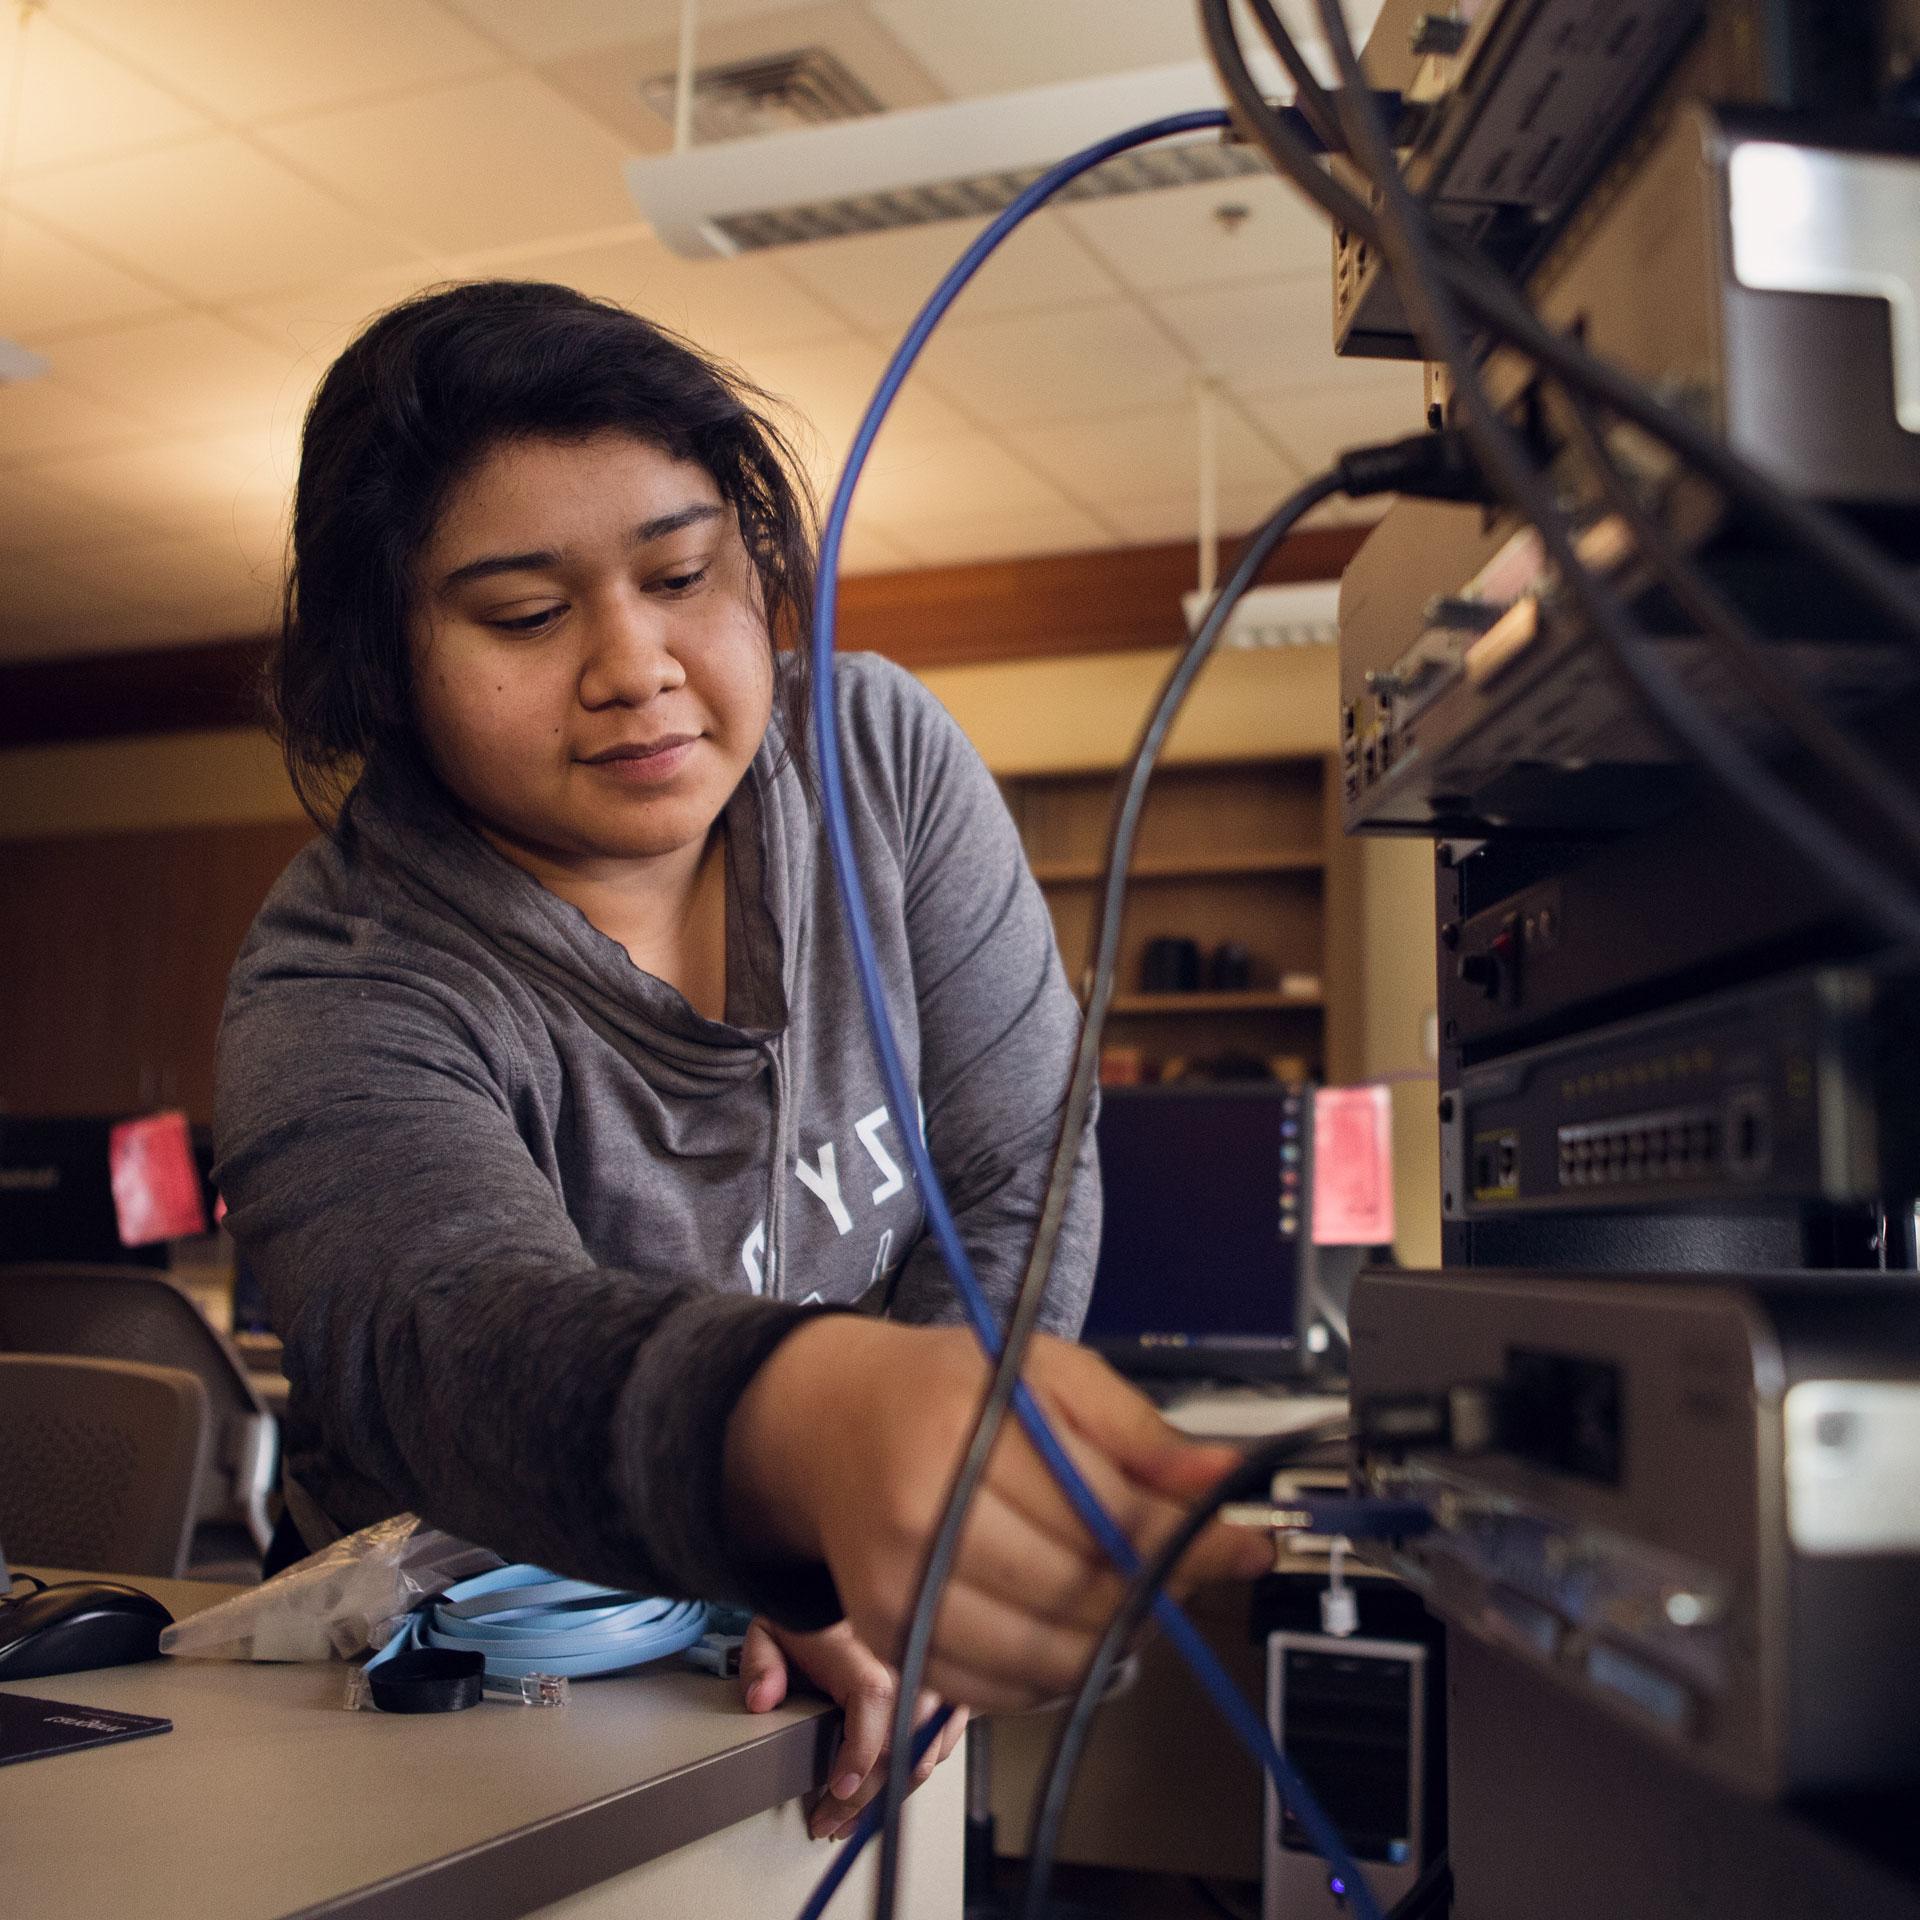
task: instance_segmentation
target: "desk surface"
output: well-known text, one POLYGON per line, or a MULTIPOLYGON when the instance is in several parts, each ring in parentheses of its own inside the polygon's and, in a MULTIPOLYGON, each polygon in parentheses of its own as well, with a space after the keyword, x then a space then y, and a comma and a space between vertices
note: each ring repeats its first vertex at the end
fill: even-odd
MULTIPOLYGON (((749 1717, 731 1683, 678 1668, 575 1684, 567 1709, 533 1710, 491 1701, 456 1715, 407 1717, 343 1710, 346 1667, 171 1660, 8 1684, 6 1691, 173 1720, 172 1733, 19 1764, 0 1773, 0 1866, 8 1912, 41 1916, 193 1914, 200 1920, 352 1915, 357 1920, 510 1920, 813 1790, 825 1777, 832 1709, 813 1699, 749 1717)), ((239 1590, 210 1583, 140 1581, 179 1617, 239 1590)))

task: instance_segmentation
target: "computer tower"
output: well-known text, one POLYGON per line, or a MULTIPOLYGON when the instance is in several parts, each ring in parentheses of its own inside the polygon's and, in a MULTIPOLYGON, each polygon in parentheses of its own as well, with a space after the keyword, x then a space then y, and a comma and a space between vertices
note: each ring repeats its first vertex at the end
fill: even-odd
MULTIPOLYGON (((1428 1784, 1432 1669, 1427 1645, 1415 1640, 1335 1637, 1315 1632, 1276 1630, 1267 1638, 1267 1711, 1273 1738, 1306 1780, 1343 1836, 1382 1907, 1390 1907, 1411 1888, 1426 1862, 1431 1838, 1428 1784)), ((1352 1911, 1345 1886, 1309 1843, 1268 1782, 1263 1851, 1263 1920, 1334 1920, 1352 1911)))

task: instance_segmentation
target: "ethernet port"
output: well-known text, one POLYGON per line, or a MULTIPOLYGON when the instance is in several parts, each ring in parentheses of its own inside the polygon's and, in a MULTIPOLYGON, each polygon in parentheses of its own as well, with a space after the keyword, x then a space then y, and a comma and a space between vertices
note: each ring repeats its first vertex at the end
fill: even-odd
POLYGON ((1725 1153, 1728 1170, 1736 1175, 1756 1177, 1764 1173, 1770 1163, 1771 1141, 1769 1101, 1765 1088, 1749 1087, 1738 1091, 1728 1099, 1725 1118, 1725 1153))

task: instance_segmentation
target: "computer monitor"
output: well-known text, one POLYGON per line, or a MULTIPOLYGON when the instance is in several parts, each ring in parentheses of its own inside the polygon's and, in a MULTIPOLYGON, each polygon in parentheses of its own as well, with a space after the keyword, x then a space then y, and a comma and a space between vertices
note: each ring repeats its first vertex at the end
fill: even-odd
POLYGON ((88 1263, 166 1265, 169 1250, 163 1242, 131 1249, 121 1242, 111 1180, 108 1140, 115 1118, 0 1116, 0 1264, 47 1260, 88 1263))
POLYGON ((1104 1196, 1102 1245, 1083 1339, 1126 1373, 1280 1380, 1340 1366, 1344 1357, 1317 1287, 1319 1257, 1312 1243, 1312 1087, 1297 1083, 1239 1082, 1105 1088, 1097 1132, 1104 1196))

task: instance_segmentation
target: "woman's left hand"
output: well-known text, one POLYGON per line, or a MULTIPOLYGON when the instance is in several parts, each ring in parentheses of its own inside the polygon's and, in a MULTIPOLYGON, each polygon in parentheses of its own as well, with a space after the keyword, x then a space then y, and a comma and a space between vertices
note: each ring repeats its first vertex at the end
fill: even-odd
MULTIPOLYGON (((883 1787, 898 1676, 842 1622, 816 1634, 794 1633, 758 1617, 749 1626, 741 1652, 739 1675, 743 1699, 749 1711, 767 1712, 786 1699, 792 1668, 841 1707, 844 1718, 843 1736, 827 1786, 811 1813, 809 1827, 814 1838, 838 1838, 849 1832, 859 1813, 883 1787)), ((911 1786, 922 1784, 959 1743, 969 1715, 957 1707, 914 1771, 911 1786)), ((939 1696, 922 1691, 914 1715, 916 1729, 940 1706, 939 1696)))

